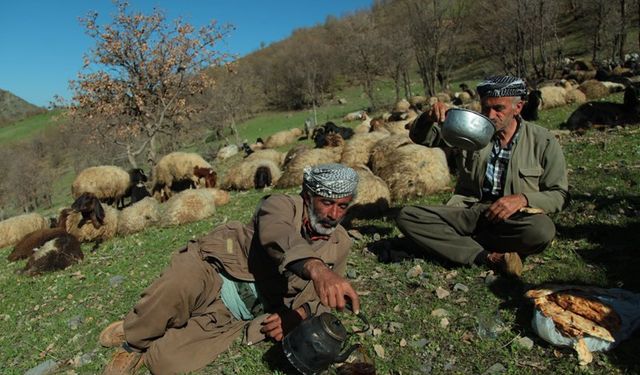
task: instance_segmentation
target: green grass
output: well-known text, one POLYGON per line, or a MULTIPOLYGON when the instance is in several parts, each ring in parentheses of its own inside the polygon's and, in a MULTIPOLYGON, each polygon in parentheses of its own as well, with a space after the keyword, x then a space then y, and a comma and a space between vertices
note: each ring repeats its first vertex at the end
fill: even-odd
MULTIPOLYGON (((369 249, 379 238, 395 237, 398 233, 391 217, 354 221, 351 225, 365 236, 355 242, 347 264, 351 281, 361 294, 363 310, 376 330, 350 340, 360 342, 375 361, 378 374, 482 374, 498 362, 508 374, 635 374, 640 372, 637 348, 640 342, 637 334, 609 353, 595 353, 595 361, 585 369, 578 368, 576 354, 570 349, 553 347, 537 337, 530 327, 532 305, 521 296, 527 288, 551 281, 624 288, 640 293, 639 261, 636 244, 640 243, 640 198, 637 191, 640 180, 640 132, 637 127, 601 132, 592 130, 583 136, 559 136, 568 162, 572 202, 566 210, 553 216, 558 233, 552 245, 542 253, 527 260, 525 273, 521 283, 500 278, 489 284, 484 278, 485 269, 477 267, 452 267, 429 257, 383 265, 369 249), (492 338, 479 335, 479 320, 494 320, 501 329, 492 338), (519 346, 516 339, 527 336, 535 342, 530 351, 519 346), (448 325, 430 314, 436 309, 446 309, 448 325), (420 276, 410 278, 406 272, 418 265, 424 270, 420 276), (452 294, 440 300, 435 294, 436 288, 444 288, 452 294), (384 357, 374 354, 373 345, 384 347, 384 357), (454 290, 455 284, 464 284, 469 291, 454 290)), ((196 223, 164 229, 150 228, 140 233, 107 241, 95 252, 90 252, 90 245, 84 245, 85 261, 66 270, 35 277, 27 277, 15 274, 25 263, 7 263, 8 248, 0 251, 0 368, 1 374, 21 374, 48 359, 60 362, 59 373, 98 374, 111 356, 111 350, 100 347, 97 341, 100 330, 113 320, 121 319, 134 305, 142 291, 163 271, 173 252, 190 240, 229 220, 248 221, 263 192, 232 192, 231 202, 219 208, 213 217, 196 223), (114 284, 114 276, 124 277, 123 283, 114 284)), ((265 342, 248 348, 238 343, 198 374, 283 374, 282 370, 273 369, 262 358, 273 345, 265 342)), ((302 124, 309 112, 262 115, 239 126, 242 138, 252 139, 302 124)), ((354 90, 344 94, 349 104, 319 109, 319 118, 335 119, 350 111, 362 108, 365 101, 354 90)), ((563 107, 541 112, 540 124, 555 130, 568 116, 574 107, 563 107)), ((446 201, 448 194, 443 193, 407 202, 395 202, 396 207, 406 204, 438 204, 446 201)), ((72 172, 55 182, 60 194, 56 204, 66 203, 72 172)), ((338 313, 348 329, 360 326, 359 321, 347 313, 338 313)), ((240 155, 218 165, 222 176, 240 159, 240 155)), ((271 191, 295 193, 295 189, 271 191)), ((612 99, 620 101, 620 94, 612 99)))
POLYGON ((57 110, 30 117, 26 119, 0 128, 0 144, 3 144, 27 139, 47 128, 49 128, 57 123, 57 117, 62 113, 58 110, 57 110))

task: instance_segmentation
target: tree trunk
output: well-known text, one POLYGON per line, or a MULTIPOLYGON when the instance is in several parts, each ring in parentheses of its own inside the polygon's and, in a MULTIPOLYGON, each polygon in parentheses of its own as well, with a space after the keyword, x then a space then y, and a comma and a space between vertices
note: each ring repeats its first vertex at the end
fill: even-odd
POLYGON ((156 134, 155 134, 150 137, 148 146, 147 155, 147 161, 150 167, 152 168, 155 166, 156 162, 157 153, 156 134))
POLYGON ((130 145, 127 145, 127 149, 126 151, 128 160, 132 168, 138 168, 137 162, 135 157, 136 155, 132 152, 131 147, 130 145))

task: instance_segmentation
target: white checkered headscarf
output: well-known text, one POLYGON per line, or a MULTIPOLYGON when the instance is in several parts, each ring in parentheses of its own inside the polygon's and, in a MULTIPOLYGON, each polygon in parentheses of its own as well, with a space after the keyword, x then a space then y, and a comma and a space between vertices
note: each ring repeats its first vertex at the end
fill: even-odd
POLYGON ((477 90, 480 97, 522 97, 527 95, 527 90, 525 82, 520 78, 509 76, 493 76, 487 78, 477 86, 477 90))
POLYGON ((316 195, 328 198, 342 198, 347 196, 356 195, 358 180, 358 174, 351 168, 335 162, 330 164, 323 164, 311 167, 305 167, 303 173, 303 188, 316 195))

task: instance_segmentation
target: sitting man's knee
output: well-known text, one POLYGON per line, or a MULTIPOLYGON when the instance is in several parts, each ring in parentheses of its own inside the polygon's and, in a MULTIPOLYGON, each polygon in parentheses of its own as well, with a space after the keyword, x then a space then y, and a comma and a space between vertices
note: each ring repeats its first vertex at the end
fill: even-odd
POLYGON ((535 249, 541 251, 551 243, 555 236, 556 232, 554 223, 547 215, 536 215, 533 225, 532 223, 523 234, 523 242, 535 249))

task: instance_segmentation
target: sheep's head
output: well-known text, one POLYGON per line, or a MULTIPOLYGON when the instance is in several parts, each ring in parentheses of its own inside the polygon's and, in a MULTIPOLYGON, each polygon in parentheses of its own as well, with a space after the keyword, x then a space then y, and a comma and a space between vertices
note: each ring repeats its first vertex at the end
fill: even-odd
POLYGON ((148 181, 148 179, 145 173, 142 169, 138 168, 134 168, 129 171, 131 185, 134 186, 148 181))
POLYGON ((104 224, 105 212, 98 198, 93 193, 82 193, 74 202, 71 207, 74 210, 82 214, 83 220, 82 219, 78 225, 80 228, 89 219, 97 230, 101 225, 104 224))
POLYGON ((196 166, 194 169, 194 175, 198 178, 205 178, 205 186, 208 188, 215 188, 217 181, 217 173, 213 169, 204 167, 200 167, 196 166))

